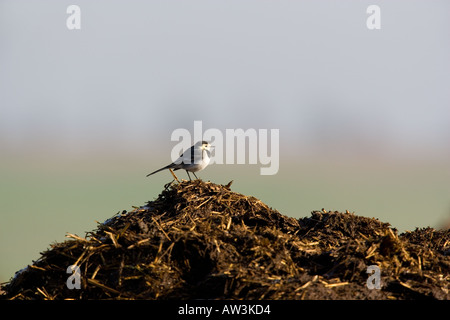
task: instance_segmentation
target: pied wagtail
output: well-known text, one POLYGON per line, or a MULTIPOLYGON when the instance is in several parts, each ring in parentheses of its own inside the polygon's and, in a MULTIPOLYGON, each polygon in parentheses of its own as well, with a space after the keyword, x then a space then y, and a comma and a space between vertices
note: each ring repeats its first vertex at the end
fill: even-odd
POLYGON ((183 169, 187 172, 189 179, 191 179, 189 172, 193 173, 196 179, 198 179, 194 172, 202 170, 209 164, 211 155, 210 154, 211 146, 208 142, 204 141, 199 141, 189 149, 184 152, 177 160, 170 164, 147 175, 147 177, 163 170, 168 169, 176 170, 183 169))

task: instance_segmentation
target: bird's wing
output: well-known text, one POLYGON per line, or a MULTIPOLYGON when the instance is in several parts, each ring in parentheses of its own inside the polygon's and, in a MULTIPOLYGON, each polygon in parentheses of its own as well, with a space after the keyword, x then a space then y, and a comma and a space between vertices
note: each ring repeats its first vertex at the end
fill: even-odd
POLYGON ((193 145, 192 147, 184 152, 174 163, 175 164, 196 164, 201 163, 202 159, 202 149, 200 148, 195 148, 193 145))

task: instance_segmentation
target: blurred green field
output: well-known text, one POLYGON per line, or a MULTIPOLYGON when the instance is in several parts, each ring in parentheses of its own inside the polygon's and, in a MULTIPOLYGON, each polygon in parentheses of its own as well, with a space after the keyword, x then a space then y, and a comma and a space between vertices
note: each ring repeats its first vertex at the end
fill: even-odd
MULTIPOLYGON (((21 158, 4 162, 0 170, 1 213, 0 236, 0 282, 8 281, 14 273, 39 257, 39 253, 49 247, 52 242, 64 240, 66 232, 81 235, 96 228, 96 221, 102 222, 119 211, 131 209, 157 197, 164 185, 172 179, 168 171, 146 178, 146 174, 165 164, 165 159, 150 161, 129 155, 107 159, 82 158, 61 160, 21 158)), ((450 171, 445 165, 432 165, 428 164, 379 166, 374 164, 357 164, 310 161, 299 166, 286 162, 281 162, 279 174, 272 176, 259 176, 259 165, 212 165, 197 175, 202 178, 216 183, 225 184, 234 179, 232 190, 257 197, 283 214, 297 218, 309 215, 310 211, 324 208, 328 210, 350 211, 362 216, 375 217, 396 227, 400 232, 426 226, 439 227, 450 215, 450 171)), ((187 178, 186 173, 178 171, 180 178, 187 178)))

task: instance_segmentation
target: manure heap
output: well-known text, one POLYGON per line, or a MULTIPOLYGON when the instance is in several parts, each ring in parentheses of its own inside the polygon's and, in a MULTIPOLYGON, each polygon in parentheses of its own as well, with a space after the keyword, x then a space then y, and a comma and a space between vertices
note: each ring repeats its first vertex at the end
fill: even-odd
POLYGON ((10 282, 3 285, 1 299, 251 299, 450 299, 450 231, 425 228, 398 235, 395 229, 376 219, 358 216, 352 213, 313 211, 309 217, 296 219, 282 215, 254 197, 244 195, 231 191, 230 186, 196 180, 167 185, 157 199, 131 211, 118 214, 99 225, 96 230, 86 233, 85 238, 69 234, 69 240, 51 245, 38 260, 15 275, 10 282), (69 289, 67 268, 72 265, 79 267, 80 288, 69 289), (378 268, 380 289, 371 288, 369 266, 378 268))

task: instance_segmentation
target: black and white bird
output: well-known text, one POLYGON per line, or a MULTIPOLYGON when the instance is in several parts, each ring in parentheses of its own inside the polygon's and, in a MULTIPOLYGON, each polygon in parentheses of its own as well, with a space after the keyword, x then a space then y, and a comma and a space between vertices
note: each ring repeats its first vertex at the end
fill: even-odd
POLYGON ((193 173, 196 179, 198 179, 195 172, 202 170, 209 164, 211 155, 210 152, 212 147, 208 142, 204 141, 199 141, 194 145, 183 153, 177 160, 170 164, 147 175, 147 177, 163 170, 167 169, 171 169, 174 171, 181 169, 187 170, 186 171, 190 180, 191 179, 189 172, 193 173))

